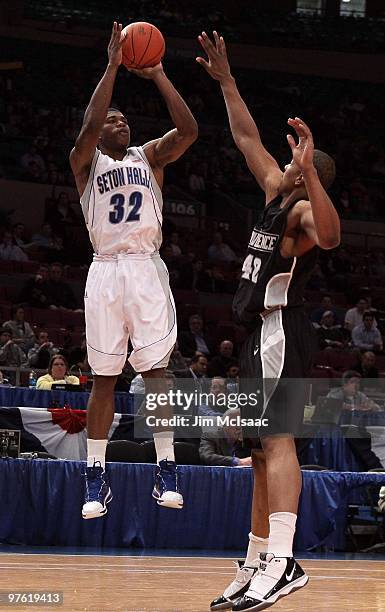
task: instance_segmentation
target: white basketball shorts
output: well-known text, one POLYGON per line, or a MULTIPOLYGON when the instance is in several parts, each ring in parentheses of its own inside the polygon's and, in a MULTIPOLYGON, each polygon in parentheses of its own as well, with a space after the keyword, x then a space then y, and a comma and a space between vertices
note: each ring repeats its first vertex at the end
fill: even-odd
POLYGON ((86 332, 89 364, 96 375, 112 376, 120 374, 126 361, 129 337, 133 348, 129 358, 130 363, 137 373, 157 368, 167 367, 169 358, 177 338, 177 327, 175 305, 170 288, 167 268, 157 252, 153 254, 120 254, 113 256, 95 256, 90 268, 86 284, 85 297, 86 332))

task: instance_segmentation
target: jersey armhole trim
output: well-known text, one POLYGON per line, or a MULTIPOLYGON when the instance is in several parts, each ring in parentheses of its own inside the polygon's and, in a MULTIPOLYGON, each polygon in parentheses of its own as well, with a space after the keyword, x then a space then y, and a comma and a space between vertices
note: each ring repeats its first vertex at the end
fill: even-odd
POLYGON ((88 223, 88 215, 89 209, 90 199, 97 162, 100 156, 100 150, 96 148, 94 155, 91 166, 86 186, 82 195, 80 198, 80 202, 82 209, 83 213, 87 223, 88 223))

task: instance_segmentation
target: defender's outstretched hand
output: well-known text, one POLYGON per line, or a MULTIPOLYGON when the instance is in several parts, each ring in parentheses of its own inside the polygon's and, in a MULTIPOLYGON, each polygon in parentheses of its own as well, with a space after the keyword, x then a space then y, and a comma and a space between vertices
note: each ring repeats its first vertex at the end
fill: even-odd
POLYGON ((210 39, 206 33, 202 31, 202 35, 198 36, 198 40, 208 57, 208 61, 201 57, 197 57, 196 60, 200 65, 204 67, 211 77, 221 82, 225 79, 231 76, 230 67, 227 56, 226 47, 223 37, 218 35, 217 31, 213 31, 214 44, 210 39))
POLYGON ((312 134, 309 128, 304 121, 297 117, 295 119, 289 118, 288 123, 297 133, 299 140, 297 145, 292 135, 287 135, 287 139, 292 151, 293 159, 302 171, 306 170, 313 167, 313 162, 314 144, 312 134))
POLYGON ((113 24, 111 36, 108 47, 108 52, 109 64, 115 66, 119 66, 122 62, 122 44, 126 35, 122 35, 122 24, 115 22, 113 24))

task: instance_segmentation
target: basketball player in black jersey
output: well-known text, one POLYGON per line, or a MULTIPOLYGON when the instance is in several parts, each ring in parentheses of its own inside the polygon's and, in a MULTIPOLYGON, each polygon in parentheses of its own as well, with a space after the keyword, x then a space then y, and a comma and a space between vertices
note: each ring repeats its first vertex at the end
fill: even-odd
POLYGON ((198 39, 209 59, 197 58, 197 62, 204 67, 210 76, 219 81, 225 101, 232 134, 236 144, 245 157, 247 164, 266 196, 266 205, 252 233, 233 305, 236 318, 252 330, 243 347, 240 358, 242 379, 253 379, 254 388, 260 385, 262 400, 258 415, 269 419, 268 428, 257 431, 263 452, 253 452, 254 486, 251 530, 246 561, 239 564, 236 577, 223 594, 212 602, 211 610, 231 608, 235 611, 257 611, 273 605, 278 599, 305 585, 309 579, 293 557, 292 549, 301 484, 301 474, 297 458, 293 435, 301 425, 304 405, 300 384, 294 390, 287 379, 302 379, 308 375, 312 356, 312 327, 303 310, 303 290, 316 260, 318 250, 335 248, 340 242, 340 226, 337 213, 325 190, 330 186, 335 174, 334 162, 328 155, 314 149, 312 134, 306 124, 299 118, 287 120, 298 136, 298 145, 291 134, 287 136, 293 159, 282 172, 275 160, 263 146, 257 127, 239 93, 228 62, 224 40, 215 31, 213 43, 204 31, 198 39))

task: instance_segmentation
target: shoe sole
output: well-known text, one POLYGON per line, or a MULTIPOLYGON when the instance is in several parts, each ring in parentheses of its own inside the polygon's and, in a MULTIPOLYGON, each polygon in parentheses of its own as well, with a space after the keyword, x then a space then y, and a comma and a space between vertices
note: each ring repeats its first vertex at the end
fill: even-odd
POLYGON ((210 606, 210 611, 215 612, 213 611, 220 610, 228 610, 232 608, 233 602, 231 601, 226 601, 228 602, 223 602, 223 603, 212 606, 210 606))
POLYGON ((210 610, 211 612, 215 612, 217 610, 222 610, 231 609, 236 599, 240 598, 241 596, 245 594, 249 587, 251 582, 251 578, 242 588, 241 590, 235 593, 230 597, 226 601, 219 604, 213 605, 210 606, 210 610))
POLYGON ((82 511, 82 518, 86 520, 96 518, 103 517, 107 512, 107 505, 113 498, 110 488, 105 499, 105 504, 102 509, 98 512, 96 512, 85 514, 82 511))
POLYGON ((181 503, 177 502, 173 502, 169 500, 167 501, 163 501, 158 497, 153 494, 152 493, 153 500, 154 498, 159 506, 175 509, 182 509, 183 507, 183 502, 181 503))
POLYGON ((267 608, 275 604, 279 599, 292 593, 296 591, 305 586, 309 582, 309 577, 306 575, 291 583, 284 588, 277 594, 268 601, 263 602, 253 607, 245 609, 245 612, 258 612, 267 608))

